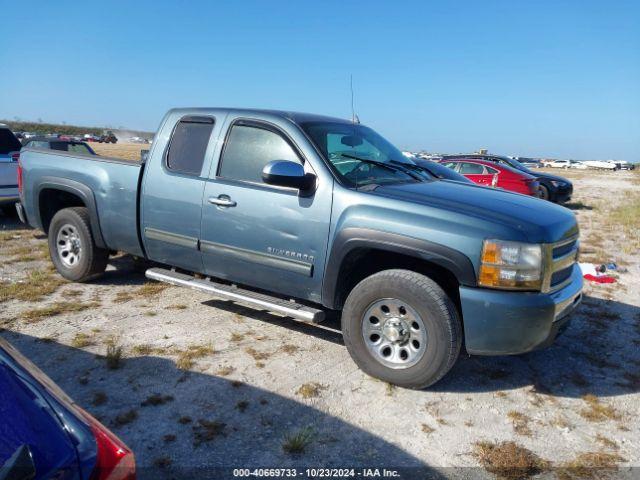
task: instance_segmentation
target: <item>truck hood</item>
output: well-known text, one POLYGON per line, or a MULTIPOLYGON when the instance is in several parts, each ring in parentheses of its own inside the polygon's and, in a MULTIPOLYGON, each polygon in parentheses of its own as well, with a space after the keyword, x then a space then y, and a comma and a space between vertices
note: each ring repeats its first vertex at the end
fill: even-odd
POLYGON ((467 216, 471 216, 484 221, 498 223, 511 228, 521 237, 523 233, 530 243, 552 243, 578 233, 578 228, 575 216, 570 210, 547 201, 498 189, 478 186, 444 180, 436 180, 429 182, 400 184, 380 186, 370 193, 377 195, 446 210, 467 216))

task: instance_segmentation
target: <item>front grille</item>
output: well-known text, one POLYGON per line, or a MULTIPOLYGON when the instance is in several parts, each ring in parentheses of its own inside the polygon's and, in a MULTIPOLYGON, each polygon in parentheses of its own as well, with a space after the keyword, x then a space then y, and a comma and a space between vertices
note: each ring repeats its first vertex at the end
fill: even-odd
POLYGON ((542 292, 551 292, 559 290, 569 283, 573 267, 576 262, 579 245, 578 235, 555 243, 543 245, 543 256, 544 268, 542 292))

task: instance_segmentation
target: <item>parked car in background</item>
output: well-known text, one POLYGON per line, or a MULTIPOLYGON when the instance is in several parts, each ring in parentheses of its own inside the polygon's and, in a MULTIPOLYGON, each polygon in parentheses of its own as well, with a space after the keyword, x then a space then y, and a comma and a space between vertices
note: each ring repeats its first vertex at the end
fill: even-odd
POLYGON ((533 171, 523 165, 516 160, 508 157, 498 155, 486 154, 462 154, 458 155, 445 155, 442 159, 463 159, 461 158, 484 160, 500 164, 509 166, 527 174, 537 177, 539 184, 539 197, 546 200, 556 203, 562 203, 570 200, 573 192, 573 184, 566 178, 544 172, 533 171))
POLYGON ((482 160, 465 159, 457 160, 447 160, 442 161, 443 166, 452 169, 477 184, 489 187, 499 188, 513 192, 537 197, 539 194, 539 185, 536 177, 512 168, 508 166, 482 160))
POLYGON ((0 124, 0 208, 6 213, 13 213, 14 209, 14 205, 18 200, 19 195, 18 188, 17 172, 19 152, 22 146, 20 142, 7 125, 0 124))
POLYGON ((74 480, 135 480, 136 471, 134 454, 123 442, 97 420, 79 406, 59 388, 56 384, 5 340, 0 337, 0 477, 4 480, 43 480, 47 479, 74 480))
POLYGON ((635 168, 635 164, 625 161, 621 161, 617 162, 620 164, 620 169, 625 170, 634 170, 635 168))
POLYGON ((136 136, 129 138, 129 142, 132 143, 148 144, 149 142, 150 141, 142 137, 136 136))
POLYGON ((513 159, 518 161, 519 163, 528 168, 541 168, 544 166, 543 165, 539 159, 524 157, 513 157, 513 159))
POLYGON ((583 163, 583 162, 575 160, 570 160, 570 163, 569 168, 572 169, 579 169, 581 170, 588 169, 588 166, 583 163))
POLYGON ((96 135, 92 134, 86 134, 83 136, 83 140, 86 142, 98 142, 100 141, 100 137, 96 135))
POLYGON ((63 140, 62 137, 32 137, 23 144, 23 147, 30 148, 41 148, 73 153, 75 154, 96 155, 95 151, 86 143, 72 140, 63 140))
POLYGON ((611 163, 606 161, 592 160, 587 160, 582 162, 588 167, 593 169, 600 170, 607 170, 614 171, 618 169, 617 165, 615 163, 611 163))
POLYGON ((454 170, 445 166, 438 162, 418 157, 413 157, 413 162, 426 170, 432 175, 437 178, 456 181, 464 183, 475 183, 463 175, 460 174, 454 170))
POLYGON ((569 168, 570 166, 570 161, 568 160, 555 160, 547 164, 547 167, 554 168, 569 168))
POLYGON ((114 133, 111 131, 107 131, 101 136, 100 137, 99 142, 102 143, 111 143, 115 144, 118 140, 114 133))

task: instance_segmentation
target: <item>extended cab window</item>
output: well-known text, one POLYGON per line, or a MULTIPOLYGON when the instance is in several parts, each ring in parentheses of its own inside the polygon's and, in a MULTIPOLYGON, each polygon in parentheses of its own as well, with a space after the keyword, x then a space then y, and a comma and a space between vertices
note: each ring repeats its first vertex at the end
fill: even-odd
POLYGON ((166 164, 168 169, 181 173, 192 175, 200 175, 204 161, 204 157, 214 124, 212 118, 204 118, 197 120, 181 120, 177 124, 172 137, 166 159, 166 164))
POLYGON ((298 163, 302 163, 299 157, 287 141, 279 134, 266 129, 247 125, 237 124, 232 127, 227 139, 222 158, 218 176, 226 178, 244 181, 262 183, 262 170, 267 163, 276 160, 286 160, 298 163))

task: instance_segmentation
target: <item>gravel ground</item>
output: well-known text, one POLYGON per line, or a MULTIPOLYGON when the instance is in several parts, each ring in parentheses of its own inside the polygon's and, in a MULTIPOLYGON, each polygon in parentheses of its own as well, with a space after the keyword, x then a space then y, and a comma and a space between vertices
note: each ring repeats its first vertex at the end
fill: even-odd
MULTIPOLYGON (((577 478, 593 473, 578 468, 595 464, 640 467, 640 261, 637 224, 625 227, 616 223, 614 210, 632 200, 640 185, 640 175, 628 172, 603 173, 569 172, 575 183, 573 207, 581 225, 584 259, 602 262, 613 260, 628 270, 612 285, 586 285, 585 298, 566 333, 549 349, 514 357, 470 357, 463 354, 447 377, 428 391, 412 391, 395 388, 362 374, 348 356, 335 318, 318 327, 213 298, 198 292, 148 282, 129 256, 115 257, 103 279, 87 285, 65 283, 51 270, 42 233, 25 229, 12 219, 0 216, 0 334, 28 356, 72 397, 120 436, 135 451, 141 478, 182 478, 189 468, 203 476, 205 467, 320 467, 415 468, 404 473, 406 478, 419 477, 419 472, 476 477, 498 472, 498 461, 482 454, 489 448, 510 446, 540 462, 524 462, 523 476, 554 467, 577 478), (118 364, 106 350, 122 347, 123 358, 118 364), (306 444, 301 454, 284 451, 306 444), (36 291, 44 285, 51 285, 50 291, 36 291), (25 288, 10 287, 21 280, 25 288)), ((507 465, 520 465, 521 456, 507 457, 507 465)), ((215 473, 216 479, 231 474, 229 469, 215 473)))

